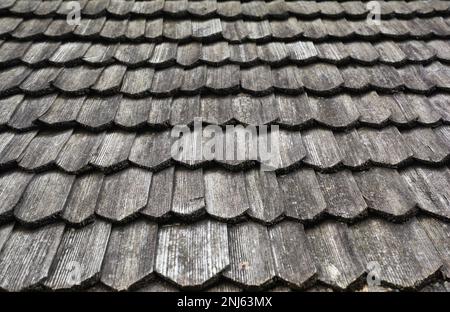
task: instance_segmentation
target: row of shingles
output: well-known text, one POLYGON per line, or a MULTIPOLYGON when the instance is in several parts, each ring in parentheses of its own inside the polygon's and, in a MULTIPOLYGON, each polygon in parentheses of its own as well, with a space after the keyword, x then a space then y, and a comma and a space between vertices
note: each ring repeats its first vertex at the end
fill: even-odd
POLYGON ((93 40, 126 41, 135 42, 140 40, 151 41, 167 40, 172 41, 208 41, 224 39, 230 42, 292 41, 301 39, 317 41, 330 40, 385 39, 389 38, 402 39, 413 37, 417 39, 448 38, 450 31, 449 18, 436 17, 428 18, 415 18, 408 20, 393 19, 384 21, 379 25, 370 24, 365 21, 352 21, 345 19, 332 20, 318 19, 309 21, 299 20, 294 17, 284 20, 242 21, 244 20, 228 21, 219 19, 197 20, 184 19, 180 20, 146 19, 119 20, 102 18, 83 18, 79 25, 69 25, 65 19, 55 19, 49 18, 24 20, 19 17, 0 17, 0 36, 4 38, 13 38, 22 40, 43 39, 77 38, 93 40))
MULTIPOLYGON (((370 13, 370 7, 363 1, 345 1, 341 3, 333 1, 276 1, 272 2, 256 1, 247 2, 233 1, 222 2, 213 0, 203 1, 165 1, 161 0, 149 1, 129 1, 111 0, 104 0, 90 1, 84 0, 80 2, 81 14, 92 17, 107 16, 120 17, 145 17, 166 15, 176 17, 190 16, 197 18, 219 17, 235 19, 239 18, 252 19, 277 18, 285 18, 289 16, 298 16, 304 18, 324 17, 337 18, 341 17, 356 18, 364 18, 370 13)), ((450 5, 445 1, 432 1, 428 3, 421 1, 379 1, 380 9, 380 14, 382 18, 398 17, 425 16, 446 14, 450 13, 450 5)), ((54 1, 20 0, 8 0, 0 6, 1 12, 22 16, 32 16, 41 17, 57 15, 67 15, 71 7, 59 0, 54 1)))
MULTIPOLYGON (((441 276, 449 278, 450 251, 447 242, 450 228, 447 223, 428 217, 419 217, 400 224, 395 224, 379 219, 369 219, 351 226, 332 221, 326 221, 305 230, 300 224, 287 221, 268 227, 250 221, 231 226, 215 221, 207 220, 187 225, 160 226, 144 220, 135 221, 125 225, 115 226, 99 221, 78 229, 64 228, 63 224, 54 224, 32 230, 10 224, 0 227, 0 285, 2 289, 16 291, 42 286, 54 289, 64 289, 90 286, 98 281, 114 290, 124 290, 136 288, 158 275, 183 289, 204 289, 222 277, 233 282, 225 289, 236 288, 233 283, 248 290, 266 288, 279 281, 288 286, 302 289, 318 282, 339 290, 357 288, 368 271, 374 273, 384 286, 403 289, 416 289, 441 276)), ((155 286, 150 283, 147 288, 151 291, 155 286)))
POLYGON ((369 212, 394 220, 404 220, 415 214, 418 207, 425 212, 446 220, 450 220, 449 193, 450 174, 447 167, 432 168, 412 166, 400 171, 387 168, 373 168, 367 171, 355 172, 341 170, 334 173, 321 173, 305 167, 277 177, 274 171, 267 172, 254 169, 243 172, 234 172, 217 169, 189 169, 171 166, 156 173, 140 168, 129 168, 106 176, 96 171, 76 176, 52 170, 36 174, 15 170, 6 171, 1 175, 0 184, 3 190, 0 217, 5 221, 14 218, 27 225, 35 226, 61 218, 72 224, 83 224, 93 219, 95 214, 113 222, 124 223, 140 214, 155 219, 169 219, 196 220, 207 214, 217 219, 232 222, 239 221, 248 217, 268 224, 275 223, 287 217, 310 223, 327 216, 349 222, 365 217, 369 212))
MULTIPOLYGON (((69 173, 80 173, 94 167, 106 172, 113 172, 133 164, 155 172, 176 162, 191 168, 197 168, 215 162, 231 170, 238 170, 254 166, 258 163, 268 166, 279 172, 286 172, 292 168, 304 165, 323 171, 332 171, 342 167, 356 170, 367 168, 370 164, 382 167, 402 168, 414 161, 433 165, 444 164, 448 161, 450 143, 448 126, 439 126, 433 129, 429 127, 417 127, 400 131, 394 125, 379 129, 363 127, 346 131, 335 132, 326 128, 318 127, 297 131, 287 130, 269 127, 270 133, 257 134, 257 127, 253 126, 246 127, 229 125, 224 128, 216 126, 203 128, 201 122, 194 122, 194 129, 190 130, 183 122, 171 130, 132 132, 115 129, 96 133, 70 128, 65 130, 47 131, 30 130, 21 132, 5 131, 1 133, 3 140, 0 151, 0 167, 13 167, 18 166, 28 171, 39 172, 56 166, 69 173), (268 149, 271 142, 275 142, 274 149, 268 149)), ((268 114, 265 110, 260 116, 261 120, 268 114)), ((42 102, 31 102, 39 108, 42 102)), ((80 101, 66 101, 70 104, 76 104, 80 101)), ((255 124, 264 124, 256 120, 255 124)), ((177 112, 185 112, 182 108, 177 112)))
POLYGON ((352 63, 357 64, 371 65, 379 63, 398 66, 408 64, 425 64, 437 60, 444 62, 450 62, 450 45, 447 41, 435 40, 427 42, 412 40, 399 43, 391 41, 382 41, 377 43, 361 42, 344 43, 340 42, 320 43, 313 43, 309 41, 299 41, 290 43, 276 42, 258 44, 254 43, 229 43, 220 41, 215 43, 205 44, 194 42, 178 45, 174 43, 133 43, 111 44, 92 44, 88 42, 66 42, 62 44, 55 42, 35 42, 5 41, 0 47, 0 64, 6 67, 21 64, 34 67, 62 66, 66 67, 80 65, 104 66, 109 64, 122 65, 129 67, 166 67, 177 64, 182 67, 192 67, 200 65, 211 65, 236 64, 242 66, 265 65, 275 66, 319 62, 323 62, 341 65, 352 63))
POLYGON ((374 91, 357 95, 341 95, 324 98, 304 94, 297 96, 279 94, 260 97, 253 97, 240 94, 235 96, 195 96, 159 98, 147 97, 141 99, 125 98, 118 96, 96 97, 77 96, 73 97, 50 95, 38 97, 25 97, 21 95, 13 95, 0 100, 0 128, 6 128, 20 132, 38 129, 40 124, 48 128, 83 128, 93 132, 122 128, 126 130, 161 129, 178 126, 192 126, 196 120, 204 124, 224 126, 234 124, 249 125, 259 127, 266 125, 277 125, 284 129, 307 129, 319 126, 335 130, 349 129, 362 127, 381 128, 392 125, 402 128, 411 128, 417 126, 427 127, 450 123, 450 110, 448 105, 450 98, 447 94, 437 93, 431 96, 414 94, 396 93, 392 95, 381 95, 374 91))
MULTIPOLYGON (((131 97, 141 98, 149 95, 166 96, 185 94, 196 94, 208 92, 216 94, 225 94, 243 92, 259 96, 270 94, 275 91, 290 94, 299 94, 306 91, 312 94, 329 95, 345 92, 363 92, 374 90, 384 93, 390 93, 405 90, 415 93, 429 93, 437 90, 446 91, 450 90, 450 66, 435 61, 426 66, 413 65, 396 68, 386 65, 338 67, 334 64, 320 63, 299 66, 291 65, 275 68, 265 65, 259 65, 247 68, 232 64, 220 66, 198 66, 187 70, 177 66, 161 69, 156 69, 149 67, 133 69, 122 65, 113 65, 105 67, 78 66, 69 68, 51 67, 35 69, 20 65, 0 71, 0 92, 3 96, 23 92, 34 95, 46 94, 57 90, 68 95, 99 94, 121 94, 131 97)), ((167 52, 157 56, 166 59, 167 52)))

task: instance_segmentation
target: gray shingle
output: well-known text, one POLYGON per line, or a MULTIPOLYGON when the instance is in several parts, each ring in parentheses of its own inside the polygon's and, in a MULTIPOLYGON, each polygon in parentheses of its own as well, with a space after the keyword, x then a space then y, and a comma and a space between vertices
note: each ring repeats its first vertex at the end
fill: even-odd
POLYGON ((230 257, 228 251, 228 232, 225 224, 214 221, 207 220, 191 225, 173 225, 160 228, 158 235, 157 254, 155 268, 158 273, 180 286, 188 288, 195 288, 203 287, 217 278, 220 273, 225 270, 230 263, 230 257))
POLYGON ((362 277, 365 271, 364 267, 360 259, 360 254, 357 248, 354 246, 352 234, 346 224, 335 222, 324 222, 317 226, 306 230, 306 233, 309 243, 318 271, 318 280, 333 288, 342 289, 346 289, 355 285, 362 277))
POLYGON ((78 176, 73 184, 72 189, 67 199, 65 207, 62 213, 62 218, 71 224, 82 225, 94 218, 94 215, 98 197, 104 177, 101 173, 91 173, 80 176, 78 176))
POLYGON ((414 194, 405 181, 396 170, 383 168, 373 168, 368 171, 360 172, 353 174, 360 190, 369 208, 377 212, 390 219, 404 219, 413 213, 416 206, 416 199, 414 194))
POLYGON ((284 198, 284 203, 287 216, 305 221, 312 221, 320 217, 325 212, 327 205, 322 193, 314 170, 310 169, 300 169, 288 174, 278 177, 278 182, 284 198))
POLYGON ((137 168, 129 168, 105 177, 102 188, 100 192, 96 210, 97 214, 113 222, 123 222, 144 208, 147 204, 148 196, 152 178, 152 173, 146 170, 137 168))
POLYGON ((225 220, 238 218, 248 211, 250 207, 245 187, 245 178, 243 172, 235 173, 231 173, 220 170, 209 170, 204 173, 206 211, 212 216, 225 220))
POLYGON ((68 175, 54 171, 50 171, 39 175, 35 175, 33 179, 28 185, 24 192, 20 201, 15 208, 14 213, 15 217, 24 223, 32 224, 36 225, 43 222, 47 221, 56 216, 59 216, 63 209, 75 178, 74 176, 68 175))
POLYGON ((205 188, 203 178, 203 169, 192 170, 180 168, 175 171, 173 189, 172 209, 170 210, 175 214, 187 218, 204 213, 205 207, 205 188))
POLYGON ((158 225, 141 220, 124 226, 115 226, 112 230, 104 260, 104 265, 101 272, 101 281, 106 285, 116 290, 122 291, 132 288, 148 279, 153 275, 156 255, 157 231, 158 225))
POLYGON ((111 229, 111 225, 103 221, 98 221, 79 229, 66 229, 61 241, 49 274, 48 278, 43 284, 52 289, 67 289, 84 285, 89 285, 98 280, 109 238, 111 229))
POLYGON ((378 279, 390 286, 397 288, 403 288, 412 289, 418 287, 437 272, 442 264, 438 254, 432 244, 426 233, 420 226, 417 220, 413 219, 402 224, 394 224, 383 220, 373 219, 369 219, 352 227, 352 232, 355 238, 355 246, 361 250, 361 260, 366 266, 373 261, 379 266, 378 279))
POLYGON ((0 254, 0 271, 1 273, 0 288, 9 291, 17 291, 29 289, 35 287, 49 275, 51 265, 62 237, 64 229, 64 225, 58 223, 32 230, 21 228, 16 229, 11 233, 0 254))

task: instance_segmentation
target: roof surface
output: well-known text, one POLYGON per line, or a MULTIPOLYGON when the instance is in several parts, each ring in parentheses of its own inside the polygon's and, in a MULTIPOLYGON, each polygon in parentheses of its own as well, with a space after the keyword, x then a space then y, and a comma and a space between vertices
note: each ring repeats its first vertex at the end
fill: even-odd
MULTIPOLYGON (((65 1, 2 0, 0 8, 0 289, 11 291, 35 289, 146 290, 367 290, 366 275, 375 274, 383 289, 448 291, 450 274, 450 80, 450 3, 445 1, 380 1, 382 20, 379 25, 366 22, 369 11, 364 2, 308 1, 135 1, 109 0, 81 1, 81 24, 69 25, 65 20, 70 8, 65 1), (175 125, 192 125, 199 116, 205 125, 278 125, 280 130, 274 133, 280 144, 274 171, 259 170, 264 160, 250 157, 252 145, 234 133, 221 135, 246 156, 241 160, 193 157, 206 142, 197 142, 195 129, 183 136, 190 148, 176 157, 170 152, 174 142, 170 132, 175 125)), ((257 143, 265 142, 261 131, 257 143)))

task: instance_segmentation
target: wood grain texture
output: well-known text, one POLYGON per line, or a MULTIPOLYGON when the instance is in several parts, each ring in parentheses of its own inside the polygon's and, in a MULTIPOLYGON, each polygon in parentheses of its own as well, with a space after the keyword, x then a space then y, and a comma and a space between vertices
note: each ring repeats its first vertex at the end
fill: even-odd
POLYGON ((13 214, 14 207, 19 203, 19 201, 27 186, 33 177, 33 175, 29 173, 25 173, 20 171, 9 171, 11 172, 3 173, 0 177, 0 219, 6 219, 10 218, 13 214))
POLYGON ((141 167, 156 170, 167 166, 171 160, 171 135, 170 131, 165 131, 161 132, 151 132, 143 133, 137 136, 130 151, 129 160, 141 167))
POLYGON ((108 245, 104 259, 104 265, 101 272, 101 282, 115 290, 122 291, 135 287, 149 278, 153 275, 156 255, 157 231, 157 225, 143 220, 142 220, 122 226, 115 226, 112 230, 108 245))
POLYGON ((311 169, 300 169, 291 173, 278 177, 278 182, 283 194, 285 207, 287 216, 305 221, 312 221, 321 216, 327 208, 327 204, 319 186, 315 172, 311 169))
POLYGON ((100 192, 96 210, 96 213, 109 220, 116 222, 123 222, 128 218, 132 216, 145 207, 147 203, 152 177, 152 173, 146 170, 137 168, 129 168, 105 177, 102 188, 100 192))
POLYGON ((77 177, 72 187, 72 189, 67 199, 65 207, 62 216, 63 219, 72 224, 80 225, 94 218, 95 209, 103 181, 104 177, 101 173, 90 173, 85 175, 77 177))
POLYGON ((174 181, 174 186, 172 203, 172 207, 171 211, 175 214, 185 217, 190 217, 202 214, 205 208, 205 188, 203 178, 203 169, 192 170, 180 168, 175 170, 174 181))
POLYGON ((449 219, 450 215, 449 189, 450 173, 447 168, 432 168, 412 167, 401 171, 402 176, 409 187, 414 194, 420 208, 434 215, 449 219))
POLYGON ((368 171, 355 173, 353 175, 369 208, 382 214, 388 218, 404 218, 410 214, 413 213, 416 206, 416 198, 403 179, 396 170, 381 168, 373 168, 368 171))
POLYGON ((274 261, 270 243, 270 236, 265 226, 252 222, 246 222, 229 227, 229 241, 230 267, 224 272, 224 276, 241 285, 246 288, 259 288, 271 283, 276 274, 274 261))
POLYGON ((54 164, 59 153, 72 134, 72 130, 68 130, 61 132, 41 132, 35 137, 33 139, 20 157, 19 166, 28 170, 39 171, 54 164))
POLYGON ((413 154, 412 150, 409 147, 396 127, 389 127, 381 130, 369 129, 370 128, 357 129, 362 142, 367 148, 371 157, 371 161, 377 164, 394 167, 398 166, 407 161, 413 154))
POLYGON ((328 221, 317 226, 306 230, 306 233, 318 272, 318 280, 331 287, 337 289, 344 289, 355 286, 362 277, 365 271, 363 264, 360 259, 360 251, 354 246, 352 234, 346 225, 342 223, 328 221))
POLYGON ((61 150, 56 159, 56 165, 66 171, 75 173, 80 172, 88 168, 91 159, 93 159, 105 137, 105 132, 97 134, 84 131, 77 131, 72 134, 69 139, 61 150))
POLYGON ((230 263, 230 257, 228 251, 228 234, 226 225, 222 223, 207 220, 191 225, 173 225, 160 228, 158 235, 157 254, 155 267, 156 271, 164 277, 182 287, 191 288, 202 288, 213 281, 221 272, 225 270, 230 263))
POLYGON ((443 263, 443 267, 440 269, 445 277, 448 278, 450 273, 450 248, 448 243, 448 239, 450 236, 450 228, 448 223, 440 221, 436 219, 429 217, 424 216, 418 219, 421 226, 425 231, 430 239, 439 255, 441 260, 443 263))
POLYGON ((250 209, 249 200, 245 188, 245 181, 244 174, 240 172, 236 174, 231 173, 220 170, 209 170, 204 173, 205 193, 206 209, 209 214, 217 218, 229 220, 228 219, 238 218, 250 209))
POLYGON ((24 192, 20 201, 16 207, 15 206, 14 214, 17 219, 24 223, 33 224, 37 225, 41 222, 47 221, 52 218, 59 215, 63 209, 75 178, 74 176, 54 171, 49 171, 38 175, 35 175, 33 179, 28 185, 24 192))
POLYGON ((170 211, 172 207, 173 190, 174 180, 174 174, 175 168, 173 166, 153 174, 149 194, 148 202, 145 208, 140 212, 143 214, 152 218, 162 218, 167 217, 167 215, 170 211))
POLYGON ((443 264, 437 252, 429 238, 417 220, 413 219, 403 224, 394 224, 383 220, 375 219, 370 219, 352 227, 352 233, 354 237, 355 246, 361 250, 361 259, 364 266, 367 266, 370 262, 375 261, 380 268, 378 276, 379 280, 389 286, 399 288, 413 289, 419 287, 436 273, 443 264))
POLYGON ((250 209, 248 212, 249 215, 259 220, 262 220, 268 223, 274 222, 284 214, 284 204, 282 195, 279 189, 278 181, 274 172, 265 172, 258 169, 253 169, 245 173, 245 183, 250 209))
POLYGON ((29 289, 35 287, 48 277, 51 265, 56 253, 64 231, 64 225, 60 224, 53 224, 33 230, 18 228, 13 231, 1 250, 0 257, 0 288, 9 291, 19 291, 29 289))
POLYGON ((115 168, 119 168, 123 167, 126 163, 136 134, 127 132, 119 131, 109 132, 106 135, 95 156, 90 163, 95 166, 104 170, 115 168))
POLYGON ((336 167, 341 164, 343 157, 332 131, 318 128, 316 129, 308 130, 302 133, 303 142, 306 149, 306 156, 303 161, 308 164, 321 169, 336 167))
POLYGON ((311 253, 308 244, 304 230, 302 225, 293 222, 287 221, 278 224, 268 229, 273 254, 276 274, 294 288, 300 288, 304 287, 316 279, 317 270, 311 253))
POLYGON ((121 98, 120 96, 113 96, 109 97, 88 97, 84 103, 77 117, 77 121, 85 127, 91 130, 101 131, 111 125, 118 109, 121 98))
POLYGON ((34 127, 33 121, 35 120, 46 112, 56 99, 56 95, 49 95, 41 97, 25 99, 18 107, 8 122, 9 126, 15 129, 24 130, 30 129, 34 127))
POLYGON ((101 221, 97 221, 94 223, 79 229, 67 228, 63 236, 47 279, 43 284, 52 289, 66 289, 83 285, 90 285, 99 279, 102 264, 110 235, 111 227, 109 223, 101 221))
POLYGON ((342 219, 353 219, 362 216, 366 211, 367 205, 350 171, 341 171, 331 174, 324 174, 318 173, 317 178, 327 205, 327 213, 342 219))

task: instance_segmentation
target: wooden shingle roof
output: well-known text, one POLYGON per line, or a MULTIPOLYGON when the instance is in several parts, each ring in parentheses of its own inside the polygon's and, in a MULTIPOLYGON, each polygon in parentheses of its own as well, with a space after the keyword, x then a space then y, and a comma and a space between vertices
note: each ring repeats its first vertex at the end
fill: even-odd
POLYGON ((450 272, 450 1, 380 1, 380 24, 368 23, 366 1, 190 1, 80 0, 81 20, 79 25, 67 24, 68 2, 60 0, 8 0, 0 2, 0 290, 61 289, 169 291, 180 290, 364 290, 371 264, 378 264, 381 287, 398 290, 449 291, 450 272), (265 172, 266 159, 252 156, 255 148, 268 142, 261 130, 251 143, 241 136, 242 125, 261 129, 265 126, 278 125, 279 131, 270 132, 279 143, 276 166, 265 172), (245 157, 237 159, 203 157, 209 142, 197 139, 207 125, 215 125, 223 148, 233 147, 245 157), (190 148, 174 155, 171 131, 180 125, 188 129, 182 139, 190 148), (200 131, 193 126, 200 117, 203 123, 200 131), (229 125, 239 126, 230 133, 225 130, 229 125), (74 278, 73 267, 80 271, 74 278))

